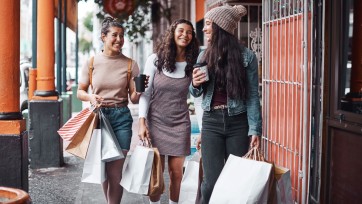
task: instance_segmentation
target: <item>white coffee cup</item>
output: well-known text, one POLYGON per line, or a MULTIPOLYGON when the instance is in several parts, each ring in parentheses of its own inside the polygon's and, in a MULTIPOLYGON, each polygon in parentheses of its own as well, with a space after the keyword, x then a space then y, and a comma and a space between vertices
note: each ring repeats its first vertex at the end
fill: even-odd
POLYGON ((201 62, 203 63, 196 63, 193 67, 193 68, 197 68, 198 69, 205 74, 205 81, 209 81, 209 76, 208 72, 207 63, 205 62, 201 62))

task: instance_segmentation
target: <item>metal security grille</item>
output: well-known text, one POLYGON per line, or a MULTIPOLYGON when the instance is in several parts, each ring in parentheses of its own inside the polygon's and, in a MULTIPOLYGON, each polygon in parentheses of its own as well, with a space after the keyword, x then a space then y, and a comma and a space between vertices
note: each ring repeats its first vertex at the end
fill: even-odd
POLYGON ((308 187, 309 154, 310 122, 310 102, 311 98, 310 89, 310 78, 311 50, 312 46, 311 39, 311 33, 312 11, 310 1, 306 0, 263 0, 262 6, 263 12, 262 33, 263 31, 263 47, 262 56, 263 60, 262 69, 262 85, 263 131, 263 147, 267 159, 276 164, 290 169, 294 201, 297 203, 306 203, 308 187))

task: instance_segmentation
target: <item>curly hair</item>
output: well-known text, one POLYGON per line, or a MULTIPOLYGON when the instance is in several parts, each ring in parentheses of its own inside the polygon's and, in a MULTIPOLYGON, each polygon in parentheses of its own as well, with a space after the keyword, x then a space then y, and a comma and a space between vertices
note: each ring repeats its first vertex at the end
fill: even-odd
POLYGON ((121 24, 117 19, 109 16, 108 16, 102 21, 101 26, 102 26, 101 29, 101 34, 107 35, 107 34, 110 30, 111 27, 117 27, 122 29, 124 33, 125 30, 123 26, 121 24))
POLYGON ((186 24, 192 27, 192 40, 187 46, 185 50, 185 57, 187 65, 186 64, 185 72, 186 76, 190 76, 192 72, 194 63, 196 63, 199 52, 199 43, 196 36, 193 25, 190 21, 183 19, 178 19, 171 24, 165 33, 163 37, 161 42, 156 46, 156 51, 157 59, 154 63, 160 73, 164 69, 171 73, 175 71, 176 67, 176 61, 177 49, 174 37, 175 32, 176 28, 179 24, 186 24))
POLYGON ((215 87, 226 92, 229 97, 233 99, 247 99, 247 88, 246 69, 243 65, 243 59, 242 52, 244 48, 240 44, 235 36, 227 32, 221 28, 213 22, 212 25, 212 36, 210 44, 205 52, 204 59, 207 63, 208 68, 210 75, 215 75, 215 87))

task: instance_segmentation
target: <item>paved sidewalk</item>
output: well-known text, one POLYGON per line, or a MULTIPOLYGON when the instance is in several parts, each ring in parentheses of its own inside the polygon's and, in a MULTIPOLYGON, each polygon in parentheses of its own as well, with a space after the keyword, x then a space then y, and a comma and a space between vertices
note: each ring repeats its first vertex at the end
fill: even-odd
MULTIPOLYGON (((55 168, 29 169, 29 194, 34 204, 106 204, 105 198, 100 184, 90 184, 81 182, 81 178, 83 166, 83 160, 64 152, 65 165, 63 167, 55 168)), ((122 200, 121 204, 149 204, 148 197, 137 194, 129 193, 125 191, 122 200)), ((131 146, 131 151, 138 142, 138 106, 136 105, 130 104, 130 108, 134 119, 133 128, 133 134, 131 146)), ((166 191, 161 198, 161 204, 168 204, 168 190, 166 187, 166 191)), ((169 180, 167 169, 164 174, 166 186, 168 186, 169 180)))

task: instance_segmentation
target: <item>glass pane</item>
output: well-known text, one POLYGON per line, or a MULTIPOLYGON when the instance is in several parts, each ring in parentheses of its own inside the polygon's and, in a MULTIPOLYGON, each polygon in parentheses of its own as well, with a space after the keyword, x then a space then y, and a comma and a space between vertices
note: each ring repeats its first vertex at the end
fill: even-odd
POLYGON ((342 64, 340 72, 340 106, 341 110, 347 111, 359 114, 362 114, 362 70, 359 68, 360 66, 362 56, 361 51, 362 36, 361 29, 359 29, 360 24, 362 23, 362 19, 361 15, 354 15, 354 10, 359 10, 353 8, 360 8, 362 4, 359 0, 344 0, 343 3, 343 21, 342 25, 345 25, 341 30, 343 39, 342 42, 342 64))

